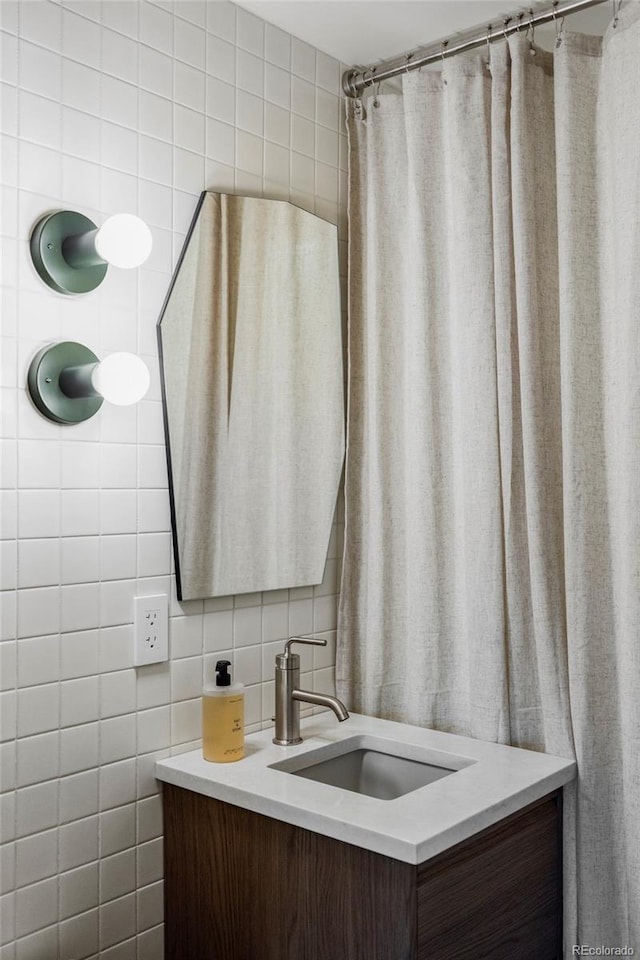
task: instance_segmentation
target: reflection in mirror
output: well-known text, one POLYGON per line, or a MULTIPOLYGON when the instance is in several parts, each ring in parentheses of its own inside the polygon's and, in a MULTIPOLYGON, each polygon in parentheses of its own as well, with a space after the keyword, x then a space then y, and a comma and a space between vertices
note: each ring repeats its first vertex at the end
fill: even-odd
POLYGON ((343 368, 336 226, 286 202, 206 192, 202 194, 158 325, 162 372, 176 574, 179 599, 185 600, 314 584, 322 581, 344 453, 343 368))

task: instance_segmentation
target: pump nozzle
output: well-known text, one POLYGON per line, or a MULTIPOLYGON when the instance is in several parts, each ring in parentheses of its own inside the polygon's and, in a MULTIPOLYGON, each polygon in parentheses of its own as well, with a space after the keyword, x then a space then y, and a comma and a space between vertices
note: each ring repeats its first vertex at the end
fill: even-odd
POLYGON ((229 660, 221 660, 216 663, 215 669, 216 673, 216 686, 231 686, 231 678, 228 672, 228 669, 231 664, 229 660))

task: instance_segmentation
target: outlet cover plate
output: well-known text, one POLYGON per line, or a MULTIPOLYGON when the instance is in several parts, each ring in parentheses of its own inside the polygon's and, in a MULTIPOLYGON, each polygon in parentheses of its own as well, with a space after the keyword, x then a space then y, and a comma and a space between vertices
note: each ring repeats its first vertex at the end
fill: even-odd
POLYGON ((168 661, 168 595, 151 596, 134 598, 134 663, 137 666, 168 661))

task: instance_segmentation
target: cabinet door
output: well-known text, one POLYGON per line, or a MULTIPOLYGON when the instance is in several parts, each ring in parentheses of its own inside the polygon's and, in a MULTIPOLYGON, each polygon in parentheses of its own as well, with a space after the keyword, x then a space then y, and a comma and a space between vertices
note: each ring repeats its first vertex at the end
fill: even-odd
POLYGON ((252 812, 164 784, 165 841, 166 960, 416 960, 416 867, 252 812))

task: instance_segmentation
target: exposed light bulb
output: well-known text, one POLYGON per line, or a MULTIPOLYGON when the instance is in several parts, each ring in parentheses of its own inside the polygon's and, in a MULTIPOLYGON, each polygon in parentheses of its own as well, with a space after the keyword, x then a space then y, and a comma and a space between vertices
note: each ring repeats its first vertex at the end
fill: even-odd
POLYGON ((136 403, 144 397, 150 385, 150 375, 147 367, 141 359, 133 354, 125 352, 116 352, 106 357, 93 368, 91 375, 91 383, 95 391, 108 401, 116 405, 130 405, 136 403))
POLYGON ((117 267, 124 268, 136 268, 146 261, 152 249, 152 235, 146 224, 139 217, 129 214, 119 214, 108 218, 98 230, 94 237, 95 250, 101 259, 117 267))

